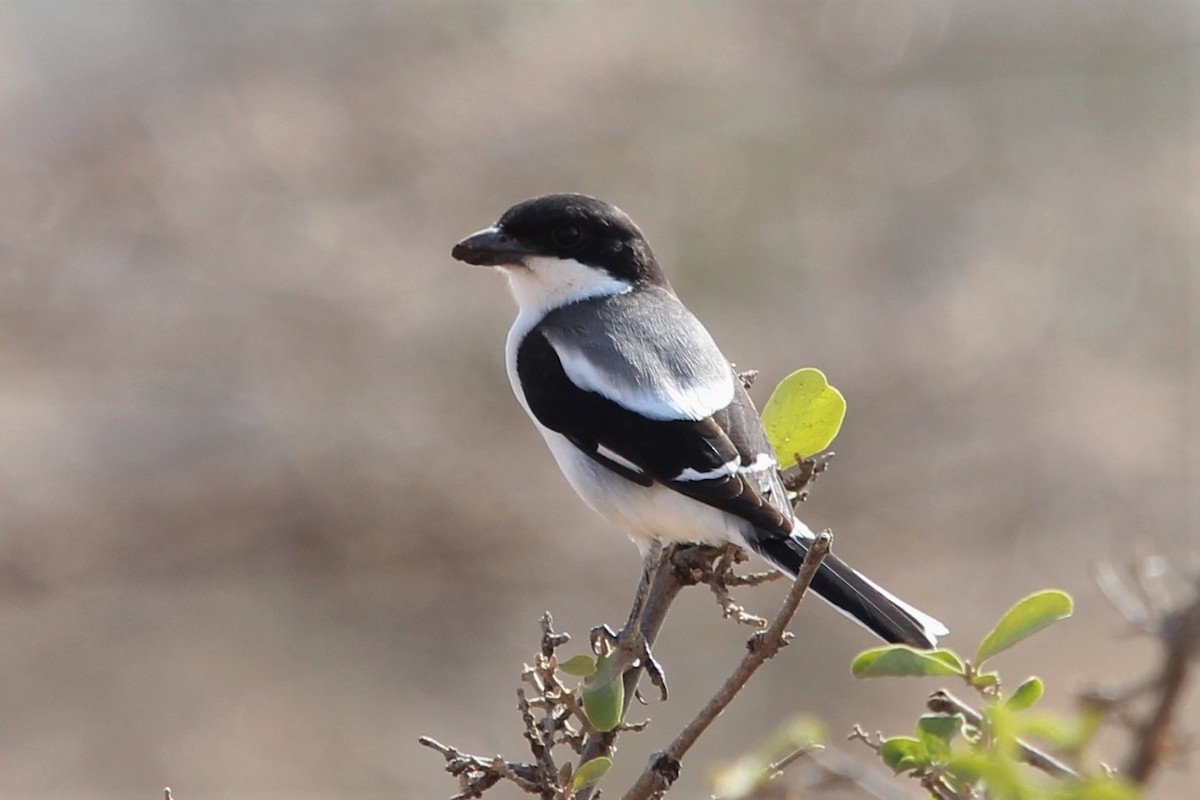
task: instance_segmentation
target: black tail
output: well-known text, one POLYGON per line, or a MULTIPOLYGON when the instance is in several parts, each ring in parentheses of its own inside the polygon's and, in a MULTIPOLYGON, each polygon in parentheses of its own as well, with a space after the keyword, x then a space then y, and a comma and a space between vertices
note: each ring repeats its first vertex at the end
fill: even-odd
MULTIPOLYGON (((812 582, 811 589, 832 605, 889 643, 905 644, 924 649, 936 648, 937 637, 949 633, 941 622, 903 602, 862 575, 834 555, 830 553, 823 561, 812 582)), ((787 537, 764 537, 751 544, 758 553, 778 568, 794 578, 807 552, 807 543, 797 536, 787 537)))

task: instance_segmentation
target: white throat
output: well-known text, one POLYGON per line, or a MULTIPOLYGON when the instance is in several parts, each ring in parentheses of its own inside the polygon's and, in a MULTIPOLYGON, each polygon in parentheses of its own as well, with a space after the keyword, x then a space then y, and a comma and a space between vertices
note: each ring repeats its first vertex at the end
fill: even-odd
POLYGON ((518 306, 521 317, 532 317, 539 319, 553 309, 586 299, 617 295, 631 290, 632 286, 629 282, 615 278, 604 270, 590 267, 572 259, 536 256, 525 259, 525 266, 504 267, 510 290, 518 306))

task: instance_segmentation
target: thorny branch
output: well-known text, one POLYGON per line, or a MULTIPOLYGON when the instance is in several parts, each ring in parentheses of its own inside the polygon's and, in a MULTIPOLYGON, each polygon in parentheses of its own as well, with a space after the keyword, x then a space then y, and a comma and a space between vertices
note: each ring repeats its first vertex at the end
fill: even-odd
POLYGON ((1134 746, 1122 770, 1129 779, 1141 785, 1147 784, 1165 759, 1180 748, 1174 726, 1175 715, 1182 702, 1193 662, 1200 653, 1200 573, 1184 581, 1184 599, 1176 601, 1165 583, 1169 573, 1165 560, 1159 557, 1139 558, 1123 576, 1110 564, 1101 564, 1096 571, 1096 580, 1110 602, 1135 629, 1155 637, 1162 648, 1162 663, 1156 675, 1121 692, 1105 694, 1093 692, 1084 701, 1100 705, 1110 711, 1118 711, 1135 699, 1146 698, 1150 707, 1141 718, 1129 720, 1134 746))
MULTIPOLYGON (((559 673, 556 649, 570 641, 568 634, 555 632, 548 612, 541 619, 542 633, 540 651, 533 665, 526 665, 522 673, 523 686, 517 690, 517 704, 532 757, 531 761, 516 761, 497 756, 470 755, 430 737, 420 737, 419 743, 441 753, 446 761, 446 771, 459 780, 459 791, 451 800, 478 798, 500 781, 509 781, 527 793, 549 800, 561 800, 569 796, 573 769, 597 757, 613 755, 617 737, 622 731, 644 729, 646 723, 620 725, 612 731, 597 731, 588 721, 575 691, 567 688, 559 673), (568 746, 577 756, 577 765, 556 763, 554 748, 560 745, 568 746)), ((707 584, 720 602, 726 618, 754 619, 731 599, 728 588, 759 585, 774 578, 771 573, 734 574, 733 566, 745 560, 734 548, 691 545, 673 545, 664 549, 639 622, 646 643, 652 646, 676 596, 685 586, 707 584)), ((624 673, 626 711, 634 696, 644 666, 639 660, 624 673)), ((771 631, 757 634, 752 641, 763 641, 762 661, 782 646, 771 631)), ((585 787, 573 796, 578 800, 588 800, 593 794, 593 787, 585 787)), ((698 737, 711 718, 691 734, 698 737)))
POLYGON ((566 796, 562 787, 569 784, 569 773, 556 764, 553 753, 556 745, 565 744, 577 753, 583 749, 583 737, 592 730, 572 690, 568 690, 559 677, 556 649, 570 641, 568 634, 554 632, 551 616, 547 613, 541 617, 542 638, 540 651, 533 665, 525 665, 521 680, 534 690, 535 696, 529 697, 524 686, 517 690, 518 707, 524 726, 524 734, 534 758, 532 762, 509 761, 500 756, 486 757, 467 754, 429 737, 420 737, 419 743, 441 753, 446 760, 446 771, 458 778, 460 791, 451 800, 464 800, 481 797, 484 792, 502 780, 511 781, 525 791, 548 800, 557 800, 566 796))
MULTIPOLYGON (((588 722, 574 691, 569 691, 558 676, 555 649, 570 640, 566 633, 554 633, 549 613, 543 615, 541 651, 534 665, 526 665, 521 677, 536 693, 529 697, 524 686, 518 690, 518 705, 533 760, 526 762, 467 754, 424 735, 418 742, 443 754, 447 772, 458 778, 460 791, 451 800, 477 798, 501 780, 510 781, 528 793, 550 800, 562 800, 570 795, 572 764, 556 765, 553 747, 564 744, 578 754, 577 767, 601 756, 612 756, 618 734, 625 730, 641 731, 647 723, 621 724, 613 731, 599 732, 588 722)), ((656 787, 678 767, 678 761, 763 662, 786 644, 785 630, 831 542, 827 531, 811 549, 784 605, 769 630, 765 619, 746 612, 729 594, 729 588, 758 585, 780 577, 774 571, 737 575, 732 568, 748 559, 737 547, 675 544, 664 548, 637 623, 647 648, 653 645, 675 598, 685 586, 708 584, 726 617, 761 629, 748 643, 749 653, 718 693, 674 741, 667 752, 673 754, 660 762, 648 779, 656 787)), ((802 461, 786 481, 796 503, 805 500, 809 483, 827 468, 830 454, 802 461)), ((625 712, 634 696, 640 698, 636 688, 646 665, 643 659, 635 661, 623 675, 625 712)), ((587 787, 573 795, 574 800, 591 800, 595 788, 587 787)), ((753 375, 742 374, 742 381, 753 381, 753 375)))
POLYGON ((832 538, 827 530, 819 535, 810 548, 782 607, 775 619, 766 630, 753 636, 748 643, 748 653, 733 673, 699 713, 678 735, 665 751, 653 755, 647 768, 624 796, 624 800, 645 800, 667 789, 678 777, 682 759, 706 729, 727 706, 759 667, 768 659, 776 654, 786 641, 786 629, 804 596, 822 561, 829 551, 832 538))

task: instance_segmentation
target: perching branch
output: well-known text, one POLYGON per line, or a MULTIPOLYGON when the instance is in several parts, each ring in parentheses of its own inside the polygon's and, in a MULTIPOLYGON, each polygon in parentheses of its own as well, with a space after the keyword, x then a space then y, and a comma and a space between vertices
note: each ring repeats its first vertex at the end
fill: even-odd
MULTIPOLYGON (((611 757, 620 732, 644 730, 646 724, 621 724, 611 731, 598 731, 588 721, 573 690, 569 692, 558 677, 555 650, 570 638, 553 632, 548 613, 542 617, 542 650, 534 666, 526 666, 521 679, 536 690, 536 696, 528 696, 524 688, 518 690, 518 704, 533 762, 510 761, 498 756, 473 756, 424 735, 418 742, 444 755, 447 772, 459 779, 460 791, 451 800, 476 798, 501 781, 509 781, 528 793, 550 800, 571 796, 573 800, 591 800, 596 791, 589 785, 570 795, 570 779, 575 769, 599 757, 611 757), (555 763, 553 747, 566 744, 579 755, 575 767, 555 763)), ((729 596, 729 587, 755 586, 777 578, 777 573, 734 574, 733 567, 746 559, 737 546, 674 544, 661 549, 661 556, 647 573, 648 589, 631 611, 625 631, 635 628, 645 651, 625 654, 630 660, 623 674, 625 714, 634 696, 641 700, 637 685, 650 660, 649 649, 656 640, 672 603, 685 586, 708 584, 721 606, 725 617, 764 628, 766 622, 748 613, 729 596)), ((766 658, 773 656, 786 642, 785 630, 830 545, 831 537, 824 532, 812 546, 797 579, 773 625, 748 641, 750 652, 713 700, 670 746, 675 765, 766 658)), ((800 474, 787 485, 802 500, 808 485, 828 464, 827 458, 804 460, 800 474)))
POLYGON ((819 535, 810 548, 780 611, 767 630, 754 635, 748 642, 748 652, 740 664, 700 712, 671 743, 666 750, 652 755, 650 763, 622 800, 644 800, 668 788, 678 778, 682 759, 703 733, 727 706, 759 667, 781 649, 786 640, 786 628, 794 615, 822 561, 829 552, 832 539, 831 534, 827 531, 819 535))

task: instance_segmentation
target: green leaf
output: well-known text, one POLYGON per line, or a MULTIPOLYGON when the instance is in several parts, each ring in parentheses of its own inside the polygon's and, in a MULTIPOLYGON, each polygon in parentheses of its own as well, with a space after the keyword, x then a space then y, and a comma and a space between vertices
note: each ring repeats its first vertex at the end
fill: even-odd
POLYGON ((966 666, 960 656, 952 650, 946 649, 938 649, 927 651, 917 651, 923 653, 929 657, 940 661, 953 670, 953 674, 961 675, 965 675, 966 671, 966 666))
POLYGON ((897 774, 912 769, 923 767, 929 763, 929 758, 924 745, 920 740, 910 737, 892 737, 883 742, 880 751, 881 757, 885 764, 897 774))
POLYGON ((585 788, 595 785, 612 767, 612 760, 607 757, 601 756, 592 759, 581 765, 575 773, 570 789, 570 794, 573 795, 585 788))
POLYGON ((756 755, 746 755, 731 764, 719 767, 713 775, 712 786, 715 796, 727 800, 738 800, 754 796, 758 793, 758 789, 769 780, 768 763, 756 755))
POLYGON ((599 731, 610 731, 617 727, 621 720, 624 704, 624 686, 623 677, 614 667, 612 659, 608 657, 602 657, 598 660, 596 672, 584 681, 581 690, 584 711, 592 725, 599 731))
POLYGON ((957 655, 951 650, 924 651, 905 645, 887 645, 860 653, 853 661, 851 667, 853 675, 857 678, 962 675, 965 671, 965 666, 957 655))
POLYGON ((771 736, 762 752, 773 762, 800 748, 819 747, 826 738, 825 725, 817 718, 803 715, 790 719, 771 736))
POLYGON ((1059 590, 1043 590, 1021 600, 1005 614, 981 644, 975 658, 975 664, 978 668, 986 660, 1053 623, 1070 616, 1073 609, 1073 601, 1069 595, 1059 590))
POLYGON ((762 418, 768 437, 783 468, 792 465, 797 457, 806 458, 826 449, 839 432, 846 412, 846 402, 840 392, 828 383, 825 375, 817 369, 805 368, 792 373, 777 386, 763 409, 762 418))
POLYGON ((917 724, 917 730, 918 736, 931 761, 944 761, 950 757, 950 742, 961 731, 964 721, 963 715, 928 714, 921 717, 917 724))
POLYGON ((1044 684, 1040 678, 1033 676, 1024 681, 1012 694, 1005 703, 1006 707, 1012 711, 1022 711, 1028 709, 1038 702, 1044 693, 1044 684))
POLYGON ((969 786, 981 780, 987 783, 988 797, 1007 798, 1026 798, 1030 795, 1016 762, 999 750, 986 751, 960 754, 950 759, 945 766, 947 773, 953 777, 953 782, 961 786, 969 786))
POLYGON ((597 662, 595 657, 588 655, 577 655, 560 664, 559 667, 563 672, 576 677, 585 678, 589 677, 595 673, 597 669, 597 662))
POLYGON ((969 682, 973 687, 986 690, 994 689, 999 686, 1000 682, 999 673, 994 671, 986 671, 988 672, 977 673, 971 677, 969 682))

